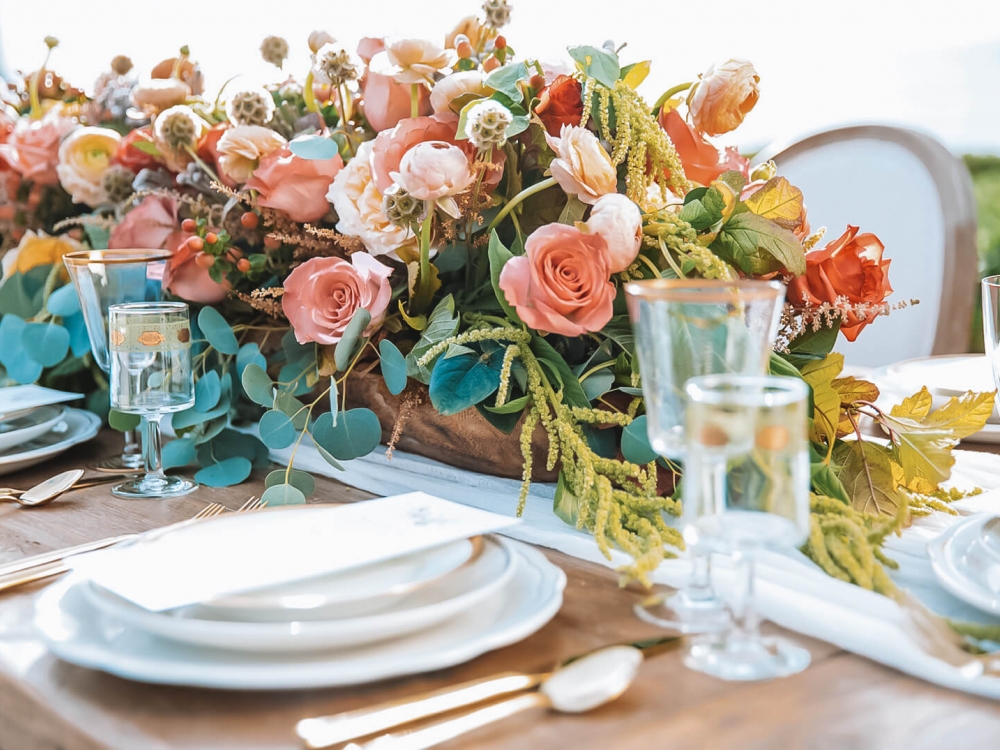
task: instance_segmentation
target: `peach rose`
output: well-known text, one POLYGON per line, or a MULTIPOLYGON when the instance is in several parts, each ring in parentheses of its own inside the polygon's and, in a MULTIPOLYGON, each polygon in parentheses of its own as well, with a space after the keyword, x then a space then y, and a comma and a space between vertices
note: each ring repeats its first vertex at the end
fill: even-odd
POLYGON ((172 294, 188 302, 210 305, 219 303, 225 300, 231 287, 227 280, 220 285, 212 279, 208 270, 199 264, 199 258, 206 253, 193 250, 188 244, 181 242, 176 248, 172 248, 172 254, 166 265, 163 276, 163 288, 172 294))
POLYGON ((673 143, 689 180, 704 185, 708 185, 726 171, 735 170, 748 177, 749 160, 741 156, 735 147, 728 147, 721 153, 696 130, 687 123, 675 109, 669 111, 661 110, 659 121, 673 143))
POLYGON ((452 56, 429 41, 417 39, 403 39, 386 44, 385 50, 376 54, 372 59, 370 65, 372 72, 390 76, 399 83, 408 85, 417 84, 433 85, 435 73, 449 66, 452 56))
POLYGON ((693 124, 700 131, 712 137, 732 131, 741 124, 744 118, 754 107, 759 97, 759 77, 751 63, 740 60, 730 60, 718 67, 712 65, 702 77, 689 101, 689 110, 693 124))
POLYGON ((594 134, 586 128, 563 125, 558 138, 545 134, 546 140, 557 156, 550 165, 552 175, 566 193, 576 195, 582 202, 593 205, 600 197, 617 191, 617 173, 608 153, 594 134))
POLYGON ((416 145, 403 156, 399 171, 391 174, 394 181, 416 199, 436 202, 438 206, 452 217, 458 218, 460 213, 454 197, 469 188, 476 179, 464 152, 457 147, 441 141, 430 141, 416 145))
POLYGON ((493 90, 485 85, 486 74, 478 70, 456 72, 444 77, 435 84, 430 94, 430 103, 434 113, 450 112, 455 111, 450 107, 455 100, 468 94, 484 97, 489 96, 493 90))
POLYGON ((178 247, 185 237, 185 233, 179 228, 178 204, 175 199, 161 195, 151 195, 146 197, 134 208, 127 213, 122 221, 111 230, 108 243, 109 248, 114 249, 125 248, 166 249, 173 250, 178 247))
POLYGON ((226 130, 217 141, 218 164, 223 173, 230 179, 237 183, 242 183, 249 180, 261 159, 287 144, 286 139, 275 131, 267 127, 256 125, 239 125, 226 130))
POLYGON ((381 324, 392 296, 392 288, 388 280, 393 270, 365 253, 353 253, 350 262, 340 258, 313 258, 295 268, 285 280, 282 307, 294 330, 298 343, 314 342, 329 345, 339 342, 358 308, 365 308, 371 315, 371 321, 364 334, 369 335, 381 324))
POLYGON ((186 57, 178 63, 178 58, 168 58, 160 62, 151 70, 150 77, 155 80, 160 79, 166 80, 173 78, 177 78, 188 86, 192 94, 199 95, 204 92, 204 79, 199 65, 186 57))
POLYGON ((148 109, 159 111, 184 103, 192 93, 190 87, 182 81, 171 78, 165 79, 153 79, 141 82, 131 91, 131 97, 134 104, 141 109, 148 109))
POLYGON ((618 193, 611 193, 597 200, 586 223, 589 231, 600 236, 605 240, 608 250, 609 269, 613 273, 621 272, 630 266, 635 260, 641 247, 642 235, 642 214, 638 206, 627 197, 618 193))
POLYGON ((788 283, 787 299, 793 306, 816 306, 826 303, 839 308, 846 302, 850 307, 841 321, 840 330, 848 341, 854 342, 862 329, 884 310, 884 300, 893 291, 889 283, 887 273, 891 261, 882 259, 884 244, 872 233, 858 234, 858 227, 849 225, 844 234, 821 249, 816 249, 806 253, 806 273, 788 283), (862 317, 856 308, 860 305, 868 305, 868 314, 862 317))
POLYGON ((549 134, 554 137, 558 137, 563 126, 579 126, 583 115, 582 86, 576 79, 566 75, 559 75, 539 93, 539 101, 535 108, 535 112, 541 120, 549 134))
POLYGON ((116 131, 101 127, 79 127, 62 141, 58 153, 59 162, 57 172, 61 185, 70 195, 75 203, 85 204, 94 208, 109 198, 102 184, 103 177, 118 149, 121 137, 116 131))
POLYGON ((59 182, 57 168, 60 142, 65 135, 75 128, 73 121, 65 117, 57 110, 53 110, 40 120, 32 120, 26 117, 18 119, 13 131, 6 143, 0 145, 0 154, 14 171, 18 172, 24 178, 44 186, 56 186, 59 182))
MULTIPOLYGON (((410 87, 397 82, 391 77, 368 70, 361 83, 363 102, 362 108, 366 118, 376 131, 384 131, 394 126, 412 113, 410 87)), ((421 87, 418 91, 418 114, 425 115, 430 113, 431 107, 426 87, 421 87)))
POLYGON ((559 224, 549 224, 536 229, 525 242, 525 255, 512 258, 504 265, 499 278, 499 286, 522 320, 533 329, 573 337, 600 330, 611 320, 616 290, 609 280, 610 272, 607 245, 601 235, 586 233, 575 227, 559 224))
POLYGON ((319 160, 307 160, 293 155, 287 146, 283 146, 262 159, 252 176, 246 183, 246 188, 258 191, 258 203, 262 206, 282 211, 295 222, 312 222, 320 220, 330 209, 325 195, 331 183, 344 165, 339 153, 333 159, 319 160))

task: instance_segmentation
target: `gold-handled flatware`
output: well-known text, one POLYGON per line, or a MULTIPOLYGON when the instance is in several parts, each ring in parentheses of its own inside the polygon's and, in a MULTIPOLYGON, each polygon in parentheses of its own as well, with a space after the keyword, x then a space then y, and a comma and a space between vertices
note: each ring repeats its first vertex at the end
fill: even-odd
POLYGON ((61 473, 25 490, 14 488, 0 488, 0 501, 13 501, 25 507, 38 507, 48 504, 61 495, 72 490, 88 488, 122 480, 131 475, 108 475, 84 479, 84 469, 74 469, 61 473))
MULTIPOLYGON (((296 732, 309 749, 324 748, 381 732, 416 721, 531 689, 541 684, 563 669, 597 652, 593 651, 565 660, 552 671, 533 673, 507 672, 406 698, 334 715, 304 719, 296 727, 296 732)), ((683 636, 672 635, 664 637, 635 642, 626 646, 639 651, 644 658, 675 649, 684 642, 683 636)))
POLYGON ((349 743, 344 750, 425 750, 529 709, 542 708, 564 713, 584 713, 614 700, 624 694, 631 685, 643 660, 642 652, 632 646, 613 646, 594 652, 574 661, 553 673, 540 685, 539 689, 409 732, 383 735, 362 744, 349 743))

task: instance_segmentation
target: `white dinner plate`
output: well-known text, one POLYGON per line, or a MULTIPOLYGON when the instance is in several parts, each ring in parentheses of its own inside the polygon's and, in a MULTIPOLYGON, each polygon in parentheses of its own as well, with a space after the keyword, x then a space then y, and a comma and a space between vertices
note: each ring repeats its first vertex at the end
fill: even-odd
POLYGON ((958 598, 976 608, 994 615, 1000 615, 1000 564, 985 550, 980 541, 983 525, 994 516, 990 514, 978 514, 952 526, 928 545, 928 553, 935 576, 942 587, 958 598))
POLYGON ((355 569, 217 599, 200 605, 198 609, 202 616, 213 619, 255 622, 287 622, 299 620, 332 620, 371 614, 399 604, 401 600, 434 581, 452 573, 462 566, 470 564, 481 555, 487 543, 482 536, 468 540, 460 540, 431 549, 355 569))
POLYGON ((80 580, 70 577, 44 590, 36 603, 35 624, 53 654, 68 662, 141 682, 224 689, 251 690, 312 689, 360 684, 451 667, 498 648, 523 640, 544 626, 560 610, 566 580, 564 573, 535 549, 511 541, 518 558, 515 576, 496 595, 433 629, 384 643, 334 652, 271 655, 228 652, 170 642, 120 624, 95 612, 84 594, 80 580))
POLYGON ((16 447, 24 445, 52 430, 62 420, 66 407, 60 405, 48 405, 33 409, 20 416, 0 421, 0 453, 16 447))
POLYGON ((517 556, 508 542, 497 537, 487 537, 481 554, 475 562, 427 585, 400 602, 398 607, 385 612, 359 617, 329 620, 304 620, 287 622, 251 622, 210 618, 215 613, 206 613, 203 607, 196 605, 163 612, 151 612, 89 581, 82 584, 83 591, 92 605, 115 622, 168 639, 198 646, 244 652, 306 652, 353 647, 407 635, 439 624, 477 605, 494 595, 516 574, 517 556))
POLYGON ((38 464, 67 450, 73 446, 91 439, 97 435, 101 425, 101 419, 93 413, 84 410, 70 408, 65 411, 62 419, 48 432, 27 443, 0 455, 0 475, 10 474, 38 464))

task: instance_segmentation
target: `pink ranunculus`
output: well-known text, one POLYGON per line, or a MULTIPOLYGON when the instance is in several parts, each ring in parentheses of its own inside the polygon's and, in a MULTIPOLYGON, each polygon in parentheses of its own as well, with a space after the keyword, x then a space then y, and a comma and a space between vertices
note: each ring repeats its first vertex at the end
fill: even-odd
POLYGON ((283 310, 291 323, 298 343, 314 342, 327 345, 338 343, 357 309, 364 308, 371 314, 371 321, 365 332, 366 336, 376 330, 383 320, 392 295, 389 278, 393 270, 364 252, 352 254, 351 261, 332 257, 310 259, 294 269, 284 282, 283 310))
POLYGON ((282 211, 295 222, 314 222, 322 218, 330 208, 325 194, 334 178, 345 164, 338 154, 333 159, 319 160, 304 159, 294 156, 286 145, 263 158, 245 187, 259 192, 258 203, 262 206, 282 211))
POLYGON ((187 235, 179 227, 178 204, 175 199, 162 195, 150 195, 143 199, 141 203, 126 214, 122 222, 111 230, 108 245, 111 249, 167 249, 174 251, 187 235))
POLYGON ((53 186, 60 184, 57 172, 59 146, 63 137, 75 127, 75 122, 54 111, 39 120, 32 120, 27 117, 18 119, 13 132, 5 143, 0 145, 0 156, 17 172, 24 178, 33 181, 36 185, 53 186))
POLYGON ((499 278, 499 286, 522 320, 533 329, 573 337, 600 330, 611 320, 616 292, 609 280, 610 272, 607 245, 601 235, 583 232, 575 226, 547 224, 534 231, 525 242, 525 255, 512 258, 504 265, 499 278))
POLYGON ((439 207, 456 219, 461 215, 453 196, 466 191, 475 180, 475 176, 463 151, 457 147, 441 141, 431 141, 419 144, 405 153, 400 166, 400 171, 392 173, 393 180, 414 198, 425 201, 436 201, 439 207))
POLYGON ((638 206, 626 196, 618 193, 610 193, 598 199, 594 205, 586 224, 589 231, 602 237, 606 242, 608 249, 609 268, 612 273, 617 273, 625 270, 635 261, 641 248, 642 238, 642 213, 638 206))

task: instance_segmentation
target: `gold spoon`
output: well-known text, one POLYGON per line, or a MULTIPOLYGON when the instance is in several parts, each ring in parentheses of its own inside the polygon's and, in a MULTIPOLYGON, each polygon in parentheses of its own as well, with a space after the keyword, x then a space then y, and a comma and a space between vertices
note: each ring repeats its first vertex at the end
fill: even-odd
POLYGON ((82 469, 72 469, 54 476, 26 490, 21 490, 13 488, 0 488, 0 500, 7 500, 16 502, 25 507, 37 507, 47 504, 62 494, 72 489, 79 489, 101 485, 122 479, 129 475, 106 476, 84 481, 80 481, 86 471, 82 469))

